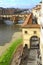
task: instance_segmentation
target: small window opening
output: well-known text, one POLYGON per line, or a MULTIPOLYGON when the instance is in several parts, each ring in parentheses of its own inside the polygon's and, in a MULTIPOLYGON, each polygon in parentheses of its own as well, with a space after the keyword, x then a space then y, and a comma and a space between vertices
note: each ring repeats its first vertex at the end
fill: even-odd
POLYGON ((27 31, 24 32, 27 34, 27 31))

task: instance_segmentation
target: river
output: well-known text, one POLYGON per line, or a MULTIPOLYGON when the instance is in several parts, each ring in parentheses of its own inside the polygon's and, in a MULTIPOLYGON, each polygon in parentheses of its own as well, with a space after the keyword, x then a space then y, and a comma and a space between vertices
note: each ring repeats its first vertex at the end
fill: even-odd
MULTIPOLYGON (((14 36, 14 33, 18 33, 17 35, 19 36, 19 32, 21 34, 20 26, 18 25, 16 25, 10 21, 7 20, 5 23, 6 24, 0 24, 0 46, 6 45, 5 44, 10 42, 12 38, 13 35, 13 39, 14 38, 13 34, 14 36)), ((21 22, 20 20, 19 23, 21 22)), ((16 37, 17 37, 17 36, 16 35, 16 37)))

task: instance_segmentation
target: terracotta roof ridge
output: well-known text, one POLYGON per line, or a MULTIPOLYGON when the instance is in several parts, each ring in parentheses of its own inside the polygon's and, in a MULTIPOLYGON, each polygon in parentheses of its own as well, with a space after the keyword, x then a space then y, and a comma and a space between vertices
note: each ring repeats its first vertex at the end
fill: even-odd
POLYGON ((26 25, 27 25, 27 24, 29 21, 31 14, 31 12, 27 17, 23 24, 22 23, 22 27, 26 25))

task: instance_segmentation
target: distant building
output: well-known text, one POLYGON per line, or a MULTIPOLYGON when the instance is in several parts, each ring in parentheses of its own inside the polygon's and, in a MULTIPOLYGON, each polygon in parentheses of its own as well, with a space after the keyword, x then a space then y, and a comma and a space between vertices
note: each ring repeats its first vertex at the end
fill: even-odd
POLYGON ((29 14, 31 12, 28 10, 26 11, 21 12, 21 14, 29 14))
POLYGON ((5 16, 6 14, 9 15, 13 15, 15 10, 16 9, 10 8, 6 8, 4 11, 5 16))
POLYGON ((3 12, 3 10, 0 6, 0 16, 3 12))
POLYGON ((32 11, 32 12, 35 17, 39 17, 40 16, 41 6, 42 5, 35 5, 37 6, 33 8, 32 11))
POLYGON ((34 16, 30 13, 26 19, 22 26, 22 30, 23 38, 23 46, 24 48, 27 44, 28 48, 39 48, 40 40, 40 27, 38 23, 37 24, 37 19, 32 17, 34 16))
POLYGON ((13 15, 21 12, 21 10, 17 8, 1 8, 0 6, 0 15, 13 15))
POLYGON ((39 20, 40 22, 41 12, 41 6, 42 2, 39 3, 39 4, 35 6, 32 10, 33 16, 37 18, 38 23, 40 24, 39 20))

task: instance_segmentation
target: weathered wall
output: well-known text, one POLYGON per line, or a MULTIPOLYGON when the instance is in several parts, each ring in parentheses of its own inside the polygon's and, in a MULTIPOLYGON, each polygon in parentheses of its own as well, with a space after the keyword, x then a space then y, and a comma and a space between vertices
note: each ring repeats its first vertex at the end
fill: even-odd
POLYGON ((23 45, 21 44, 17 49, 14 55, 13 54, 13 58, 11 62, 11 65, 19 65, 21 61, 21 58, 23 50, 23 45))
POLYGON ((24 28, 22 29, 23 39, 23 47, 24 47, 26 43, 28 46, 29 49, 30 47, 30 38, 33 36, 38 36, 40 39, 40 29, 38 28, 24 28), (34 31, 37 31, 35 35, 34 32, 34 31), (24 32, 27 31, 27 34, 24 32))

